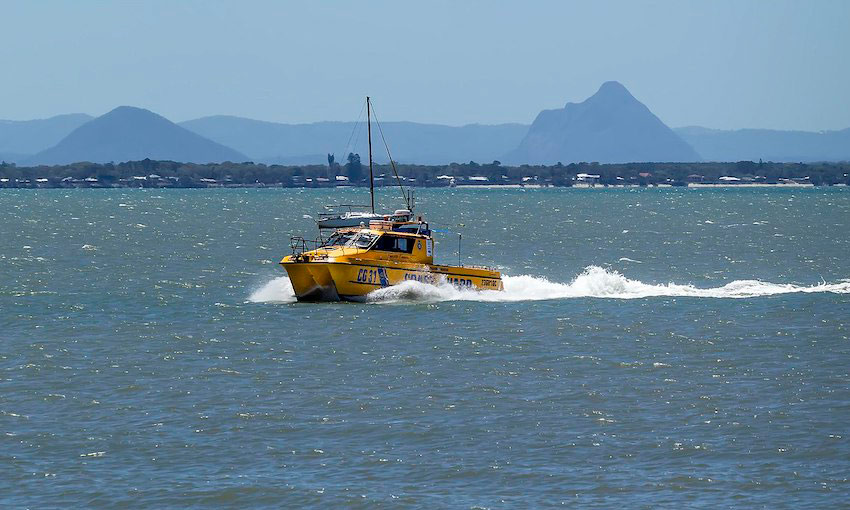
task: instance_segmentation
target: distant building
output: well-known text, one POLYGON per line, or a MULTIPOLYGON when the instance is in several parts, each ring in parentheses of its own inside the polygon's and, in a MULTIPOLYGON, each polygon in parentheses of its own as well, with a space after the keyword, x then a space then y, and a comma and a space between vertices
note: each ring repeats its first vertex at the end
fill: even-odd
POLYGON ((594 184, 598 183, 598 182, 601 177, 599 174, 578 173, 576 176, 576 181, 589 184, 594 184))

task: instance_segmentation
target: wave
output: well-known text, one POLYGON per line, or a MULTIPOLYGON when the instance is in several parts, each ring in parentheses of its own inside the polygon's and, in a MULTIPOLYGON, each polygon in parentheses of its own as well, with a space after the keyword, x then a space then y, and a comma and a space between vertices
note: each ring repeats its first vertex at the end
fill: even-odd
MULTIPOLYGON (((825 283, 809 286, 764 282, 757 280, 736 280, 720 287, 704 288, 673 283, 661 284, 650 284, 627 278, 617 271, 590 265, 570 283, 552 282, 545 278, 526 275, 513 276, 503 275, 504 291, 477 290, 461 289, 447 283, 432 285, 410 280, 391 287, 379 289, 369 294, 367 300, 374 303, 388 303, 410 301, 426 302, 457 301, 508 302, 550 300, 577 298, 636 299, 655 297, 684 297, 742 299, 794 293, 827 293, 850 294, 850 280, 842 280, 837 283, 825 283)), ((287 277, 277 277, 253 292, 249 298, 250 302, 266 302, 289 303, 295 301, 295 295, 287 277)))

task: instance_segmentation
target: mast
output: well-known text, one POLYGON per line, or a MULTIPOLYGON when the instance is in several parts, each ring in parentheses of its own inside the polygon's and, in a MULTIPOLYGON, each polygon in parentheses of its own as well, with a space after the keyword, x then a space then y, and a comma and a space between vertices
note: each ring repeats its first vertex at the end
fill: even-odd
POLYGON ((367 110, 367 121, 368 141, 369 155, 370 189, 371 208, 371 212, 375 213, 374 194, 373 162, 372 155, 371 124, 371 112, 370 97, 366 96, 367 110))

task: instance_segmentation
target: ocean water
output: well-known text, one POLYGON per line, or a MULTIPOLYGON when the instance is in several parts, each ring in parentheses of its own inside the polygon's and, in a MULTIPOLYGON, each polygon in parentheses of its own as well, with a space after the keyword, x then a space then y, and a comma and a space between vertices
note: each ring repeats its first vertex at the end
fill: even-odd
MULTIPOLYGON (((3 190, 0 202, 0 508, 614 508, 840 508, 850 501, 850 197, 847 189, 417 190, 417 205, 434 227, 462 233, 462 263, 496 265, 505 275, 505 293, 472 292, 412 283, 376 292, 367 303, 296 304, 278 259, 289 252, 289 234, 315 231, 312 220, 323 204, 367 202, 363 190, 3 190)), ((435 250, 442 262, 457 263, 457 235, 441 233, 435 250)), ((378 200, 388 208, 398 207, 398 192, 386 188, 378 200)))

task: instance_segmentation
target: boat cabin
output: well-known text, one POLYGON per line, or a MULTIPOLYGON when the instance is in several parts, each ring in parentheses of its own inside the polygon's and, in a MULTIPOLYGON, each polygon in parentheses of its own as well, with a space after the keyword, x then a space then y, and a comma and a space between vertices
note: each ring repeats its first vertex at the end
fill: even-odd
POLYGON ((398 223, 382 220, 373 220, 367 228, 345 229, 335 231, 319 249, 324 250, 338 248, 355 248, 360 252, 357 257, 379 260, 391 260, 427 264, 433 264, 433 238, 426 222, 408 222, 398 223))

